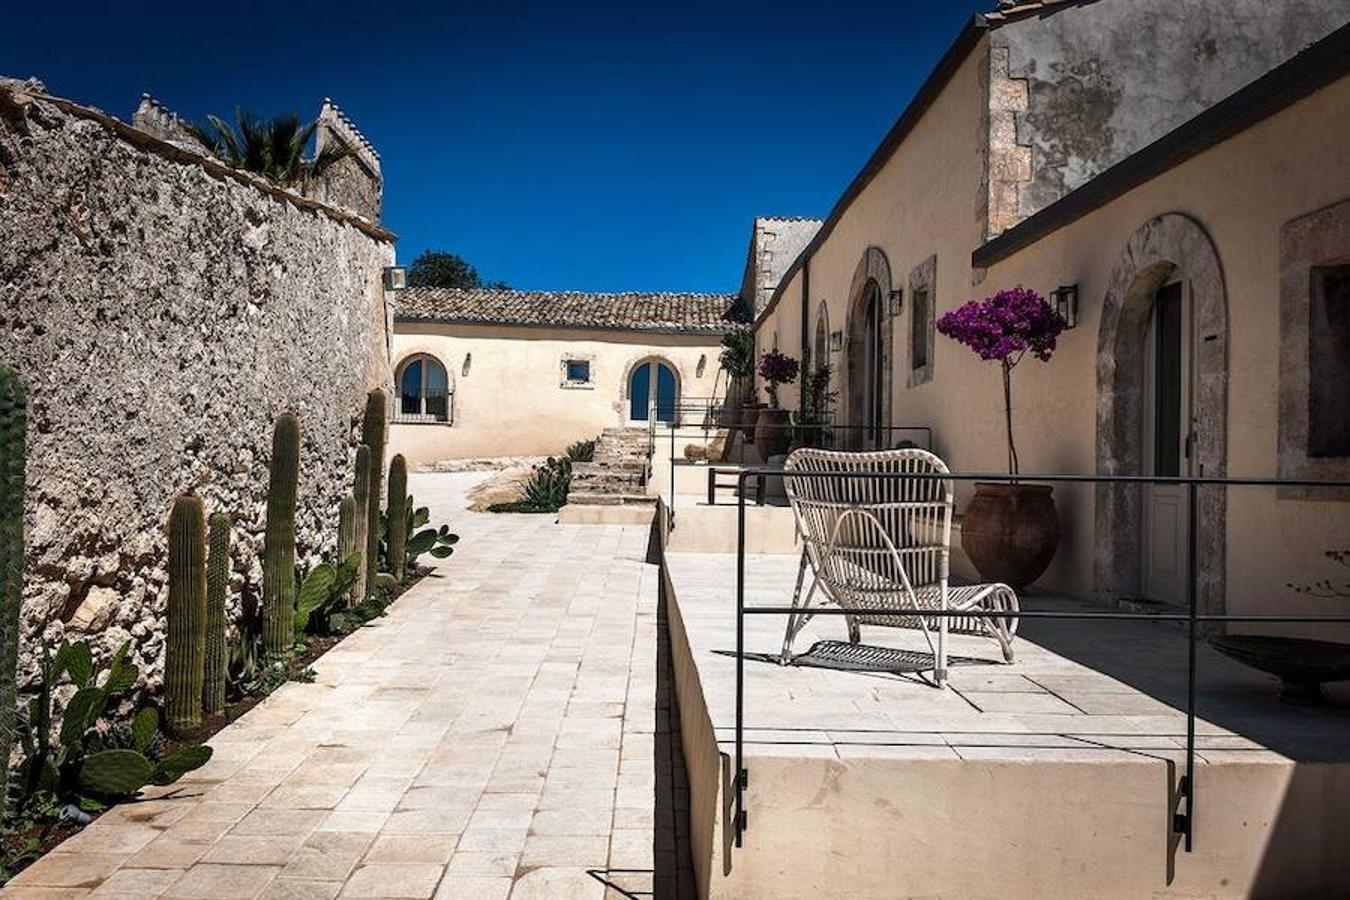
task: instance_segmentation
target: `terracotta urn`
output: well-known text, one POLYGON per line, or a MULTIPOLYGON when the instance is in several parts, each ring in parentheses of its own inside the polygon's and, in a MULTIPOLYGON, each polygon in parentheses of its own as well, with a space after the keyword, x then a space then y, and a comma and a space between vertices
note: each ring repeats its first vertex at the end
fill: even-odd
POLYGON ((961 523, 961 546, 984 580, 1005 583, 1020 591, 1042 575, 1054 557, 1060 540, 1060 525, 1052 495, 1053 487, 1045 484, 976 482, 974 496, 968 505, 961 523))
POLYGON ((746 442, 754 442, 756 429, 759 414, 762 410, 768 408, 761 402, 746 401, 740 404, 735 410, 736 423, 746 442))
POLYGON ((773 456, 785 455, 792 441, 792 430, 790 426, 790 414, 788 410, 776 408, 764 408, 759 410, 754 429, 754 443, 761 459, 766 460, 773 456))

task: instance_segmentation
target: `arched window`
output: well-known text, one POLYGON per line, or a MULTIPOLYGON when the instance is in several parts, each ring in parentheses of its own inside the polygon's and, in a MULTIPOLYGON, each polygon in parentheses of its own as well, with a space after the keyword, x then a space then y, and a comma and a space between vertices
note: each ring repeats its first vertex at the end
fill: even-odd
POLYGON ((452 394, 446 369, 437 359, 425 354, 418 354, 407 359, 400 366, 397 378, 399 389, 398 421, 406 422, 451 422, 452 394))

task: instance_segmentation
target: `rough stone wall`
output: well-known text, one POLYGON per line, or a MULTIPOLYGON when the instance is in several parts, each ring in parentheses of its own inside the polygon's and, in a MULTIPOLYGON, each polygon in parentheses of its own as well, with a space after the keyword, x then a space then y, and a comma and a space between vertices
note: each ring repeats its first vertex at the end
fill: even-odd
POLYGON ((209 511, 224 510, 234 516, 232 618, 244 592, 258 594, 271 421, 285 410, 299 414, 304 430, 297 530, 301 559, 320 552, 335 542, 338 501, 349 488, 354 430, 369 386, 390 383, 386 311, 379 277, 394 255, 388 235, 197 159, 74 104, 0 85, 0 361, 21 371, 30 391, 28 541, 23 614, 23 670, 30 675, 39 638, 87 634, 105 654, 129 638, 153 690, 161 677, 166 578, 164 525, 173 496, 189 489, 202 494, 209 511))
POLYGON ((789 266, 794 262, 822 225, 822 220, 797 217, 757 217, 754 221, 750 248, 741 291, 742 302, 752 322, 763 313, 789 266))
POLYGON ((327 169, 314 187, 314 196, 322 202, 354 212, 374 222, 380 221, 382 212, 382 171, 378 153, 347 115, 330 99, 326 98, 317 119, 316 151, 321 152, 329 146, 343 149, 348 155, 327 169))
POLYGON ((1188 0, 1105 0, 1010 22, 990 32, 988 235, 995 235, 1046 206, 1244 86, 1350 20, 1350 0, 1188 0))

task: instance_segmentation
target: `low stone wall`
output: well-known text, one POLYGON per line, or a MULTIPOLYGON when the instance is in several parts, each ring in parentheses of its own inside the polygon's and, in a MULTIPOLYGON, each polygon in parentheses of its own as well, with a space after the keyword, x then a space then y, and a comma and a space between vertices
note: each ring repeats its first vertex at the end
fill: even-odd
POLYGON ((301 559, 335 543, 338 500, 349 489, 354 437, 367 389, 391 381, 382 268, 393 261, 392 234, 351 214, 330 210, 140 132, 103 114, 20 85, 0 83, 0 363, 18 368, 30 391, 27 540, 21 672, 31 675, 40 637, 90 636, 105 654, 129 638, 152 690, 160 681, 166 586, 164 525, 173 496, 191 489, 234 518, 232 618, 244 593, 258 594, 271 423, 283 411, 299 414, 304 431, 297 529, 301 559))

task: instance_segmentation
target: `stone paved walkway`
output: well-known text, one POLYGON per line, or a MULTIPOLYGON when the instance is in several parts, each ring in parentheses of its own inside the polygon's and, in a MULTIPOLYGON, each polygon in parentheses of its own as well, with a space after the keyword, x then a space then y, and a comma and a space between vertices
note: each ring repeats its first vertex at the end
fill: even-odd
POLYGON ((674 896, 683 868, 676 864, 667 709, 657 695, 657 569, 646 562, 647 529, 629 526, 557 526, 551 517, 464 513, 463 491, 483 475, 416 476, 413 492, 463 535, 457 554, 397 602, 387 617, 349 637, 316 664, 316 684, 289 684, 214 738, 215 759, 165 798, 118 807, 21 874, 3 893, 8 897, 237 898, 469 898, 473 900, 674 896))

